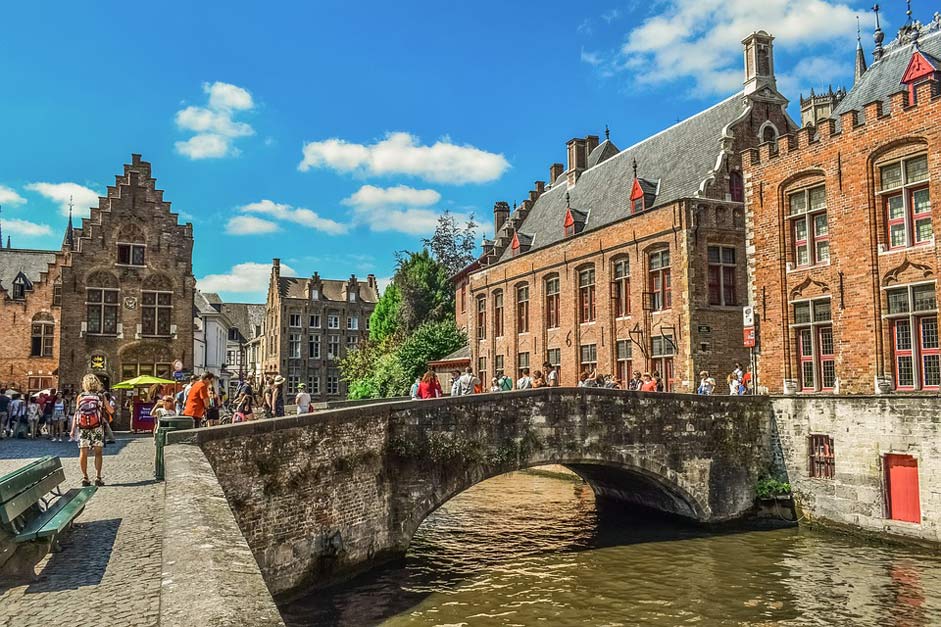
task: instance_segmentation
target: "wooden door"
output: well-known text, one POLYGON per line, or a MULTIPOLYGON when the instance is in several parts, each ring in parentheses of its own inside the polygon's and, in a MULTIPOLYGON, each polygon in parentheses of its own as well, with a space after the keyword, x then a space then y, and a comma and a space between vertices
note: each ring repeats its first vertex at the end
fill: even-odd
POLYGON ((890 454, 885 456, 885 464, 888 513, 890 519, 917 523, 921 523, 918 471, 917 461, 911 456, 890 454))

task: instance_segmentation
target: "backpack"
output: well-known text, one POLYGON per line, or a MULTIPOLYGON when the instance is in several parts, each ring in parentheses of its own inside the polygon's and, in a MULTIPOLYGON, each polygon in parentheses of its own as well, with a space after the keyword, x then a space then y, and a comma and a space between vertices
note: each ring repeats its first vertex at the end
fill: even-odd
POLYGON ((77 411, 77 423, 79 428, 84 430, 98 428, 101 424, 101 402, 98 396, 94 395, 86 395, 79 399, 77 411))

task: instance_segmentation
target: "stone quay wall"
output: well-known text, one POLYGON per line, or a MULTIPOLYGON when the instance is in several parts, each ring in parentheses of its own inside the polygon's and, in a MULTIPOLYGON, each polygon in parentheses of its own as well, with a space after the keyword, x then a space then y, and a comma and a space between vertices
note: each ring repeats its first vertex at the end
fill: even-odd
POLYGON ((272 593, 284 599, 307 586, 331 582, 405 553, 412 536, 426 516, 455 495, 492 476, 536 465, 564 464, 583 476, 599 495, 712 523, 734 519, 752 508, 757 480, 771 471, 772 413, 767 397, 705 397, 572 388, 549 388, 522 392, 376 404, 305 415, 170 434, 170 443, 197 444, 204 452, 272 593))
POLYGON ((941 397, 853 396, 849 397, 786 397, 773 399, 775 419, 781 449, 800 514, 808 522, 855 529, 936 543, 941 541, 941 397), (886 454, 912 456, 917 464, 921 521, 917 523, 891 520, 889 514, 885 459, 886 454), (810 435, 832 436, 834 459, 834 475, 831 479, 810 477, 810 435))

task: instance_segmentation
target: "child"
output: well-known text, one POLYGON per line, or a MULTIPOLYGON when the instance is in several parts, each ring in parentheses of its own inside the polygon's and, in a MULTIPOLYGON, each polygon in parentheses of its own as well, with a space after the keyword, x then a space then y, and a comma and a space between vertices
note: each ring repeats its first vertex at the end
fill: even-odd
POLYGON ((29 426, 29 438, 37 438, 39 434, 39 424, 41 415, 37 397, 28 397, 27 418, 29 426))

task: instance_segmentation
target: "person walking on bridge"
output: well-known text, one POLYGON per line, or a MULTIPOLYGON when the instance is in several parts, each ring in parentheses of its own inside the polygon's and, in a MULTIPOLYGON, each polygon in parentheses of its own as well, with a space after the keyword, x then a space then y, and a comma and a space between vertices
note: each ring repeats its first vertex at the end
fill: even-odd
POLYGON ((465 370, 464 374, 459 379, 459 395, 469 395, 474 394, 476 389, 482 384, 474 375, 472 369, 469 365, 465 370))
POLYGON ((300 383, 296 386, 298 391, 295 398, 296 414, 313 413, 313 408, 311 402, 311 395, 307 392, 305 383, 300 383))
POLYGON ((200 428, 202 421, 206 418, 210 403, 210 390, 214 377, 213 372, 205 372, 195 384, 191 388, 187 397, 183 415, 194 419, 195 426, 200 428))

